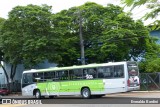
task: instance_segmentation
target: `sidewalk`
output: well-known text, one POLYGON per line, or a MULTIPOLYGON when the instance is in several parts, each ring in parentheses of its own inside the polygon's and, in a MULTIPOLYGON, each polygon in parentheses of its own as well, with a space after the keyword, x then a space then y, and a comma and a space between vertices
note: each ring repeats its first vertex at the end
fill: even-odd
POLYGON ((22 93, 20 92, 12 92, 12 93, 7 96, 22 96, 22 93))
POLYGON ((132 91, 130 92, 142 93, 147 93, 145 92, 152 93, 160 93, 160 90, 154 90, 152 91, 132 91))

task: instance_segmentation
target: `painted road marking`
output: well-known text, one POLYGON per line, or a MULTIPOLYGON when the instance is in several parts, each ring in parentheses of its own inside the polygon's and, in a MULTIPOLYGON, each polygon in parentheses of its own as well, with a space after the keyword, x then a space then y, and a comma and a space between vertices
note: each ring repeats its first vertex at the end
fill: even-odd
POLYGON ((17 107, 22 106, 22 107, 26 105, 27 104, 1 104, 0 107, 17 107))

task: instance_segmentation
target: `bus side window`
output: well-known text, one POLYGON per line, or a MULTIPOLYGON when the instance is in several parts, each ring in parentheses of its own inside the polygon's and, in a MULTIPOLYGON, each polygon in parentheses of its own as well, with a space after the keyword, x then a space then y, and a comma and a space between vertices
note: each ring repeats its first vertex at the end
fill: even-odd
POLYGON ((57 71, 58 75, 56 76, 58 76, 58 80, 68 80, 69 79, 68 76, 68 70, 64 71, 57 71))
POLYGON ((54 76, 54 72, 44 72, 44 81, 53 81, 54 76))
POLYGON ((76 69, 72 70, 69 70, 69 80, 82 79, 84 77, 82 76, 83 70, 81 69, 76 69))
POLYGON ((98 76, 98 78, 104 78, 104 73, 103 75, 104 69, 103 67, 99 67, 101 68, 97 68, 98 76))
POLYGON ((90 68, 88 69, 88 73, 90 76, 91 74, 93 78, 97 78, 97 70, 94 68, 90 68))
POLYGON ((86 69, 83 69, 83 79, 86 79, 87 71, 86 69))
POLYGON ((54 80, 60 80, 59 72, 57 71, 55 72, 55 76, 54 80))
POLYGON ((33 73, 33 82, 43 82, 44 77, 43 79, 43 73, 33 73))
POLYGON ((28 83, 28 81, 27 74, 23 74, 23 81, 24 85, 26 83, 28 83))
POLYGON ((51 77, 52 81, 53 81, 57 80, 54 78, 56 78, 55 75, 56 72, 51 72, 51 77))
POLYGON ((114 66, 114 77, 124 77, 124 66, 122 65, 116 65, 118 66, 114 66))
POLYGON ((92 77, 90 70, 86 69, 83 69, 83 78, 86 79, 93 79, 93 75, 92 77))
POLYGON ((106 66, 105 68, 104 66, 104 71, 103 76, 104 74, 104 78, 112 78, 113 76, 113 67, 111 66, 106 66))
POLYGON ((73 70, 69 70, 69 80, 71 80, 75 79, 74 71, 73 70))
POLYGON ((32 73, 26 73, 28 74, 24 74, 23 78, 24 84, 29 84, 33 83, 32 77, 32 73))

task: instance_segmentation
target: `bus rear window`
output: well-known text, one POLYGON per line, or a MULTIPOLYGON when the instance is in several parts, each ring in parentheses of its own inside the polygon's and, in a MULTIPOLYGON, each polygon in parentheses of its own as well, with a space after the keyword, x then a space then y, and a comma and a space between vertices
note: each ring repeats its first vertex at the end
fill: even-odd
POLYGON ((136 63, 132 64, 128 64, 128 72, 129 76, 138 76, 138 67, 136 63))

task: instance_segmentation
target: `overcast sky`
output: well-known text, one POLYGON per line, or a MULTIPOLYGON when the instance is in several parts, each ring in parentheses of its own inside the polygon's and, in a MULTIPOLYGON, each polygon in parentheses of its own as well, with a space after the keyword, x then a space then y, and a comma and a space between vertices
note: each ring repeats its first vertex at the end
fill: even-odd
MULTIPOLYGON (((105 6, 109 3, 113 3, 112 4, 123 6, 120 4, 120 0, 4 0, 0 0, 0 17, 2 17, 6 19, 7 19, 8 15, 8 12, 12 10, 12 8, 19 5, 21 6, 25 6, 29 4, 39 5, 44 4, 48 4, 46 5, 52 6, 52 10, 54 10, 51 12, 55 13, 60 11, 64 9, 67 9, 74 6, 78 6, 83 4, 88 1, 92 2, 96 2, 97 3, 105 6)), ((142 5, 142 7, 135 9, 134 9, 133 13, 133 17, 135 20, 141 18, 147 10, 144 5, 143 7, 142 5)), ((148 20, 150 21, 145 22, 145 24, 151 23, 149 22, 152 20, 148 20)), ((130 9, 126 8, 125 11, 127 11, 130 9)))

